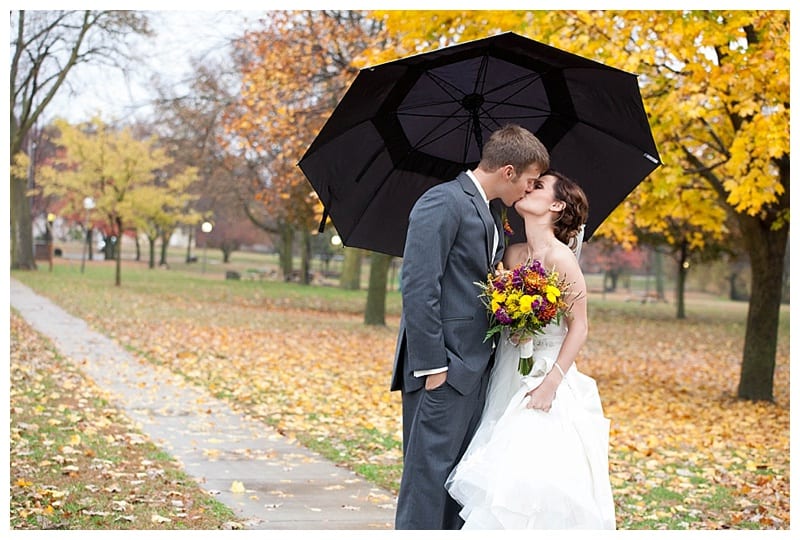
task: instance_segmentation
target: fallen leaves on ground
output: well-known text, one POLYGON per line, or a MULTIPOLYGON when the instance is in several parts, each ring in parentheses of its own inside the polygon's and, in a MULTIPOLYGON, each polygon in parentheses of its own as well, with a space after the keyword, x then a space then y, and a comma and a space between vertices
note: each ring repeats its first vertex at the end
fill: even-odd
POLYGON ((233 515, 208 497, 205 492, 181 473, 180 465, 170 459, 144 437, 126 416, 106 402, 105 394, 84 378, 72 362, 59 356, 48 342, 34 331, 17 315, 11 314, 10 394, 10 476, 11 484, 10 525, 14 529, 132 529, 221 528, 233 515))
MULTIPOLYGON (((590 337, 577 363, 581 371, 596 379, 611 428, 609 460, 619 528, 714 529, 738 528, 789 529, 789 453, 788 334, 779 341, 775 385, 776 403, 747 403, 734 399, 739 374, 744 331, 743 317, 688 321, 649 315, 647 305, 638 312, 592 310, 590 337)), ((260 297, 258 285, 241 284, 225 289, 225 284, 208 283, 207 292, 148 293, 144 287, 107 293, 104 301, 88 301, 79 287, 59 293, 59 302, 91 325, 154 363, 164 365, 229 402, 242 411, 265 420, 279 430, 390 489, 396 490, 402 465, 400 396, 388 391, 398 319, 390 317, 388 327, 364 327, 360 316, 298 307, 299 302, 260 297)))

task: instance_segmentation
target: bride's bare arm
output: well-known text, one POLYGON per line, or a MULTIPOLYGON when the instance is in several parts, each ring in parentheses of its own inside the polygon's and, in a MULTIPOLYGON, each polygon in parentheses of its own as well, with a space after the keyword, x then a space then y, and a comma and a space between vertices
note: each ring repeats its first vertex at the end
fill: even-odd
POLYGON ((531 398, 528 404, 528 408, 539 409, 549 411, 557 389, 562 379, 562 372, 566 373, 572 365, 585 342, 588 335, 587 299, 585 279, 576 258, 572 252, 565 246, 567 253, 560 252, 554 261, 557 271, 564 276, 571 286, 567 302, 572 304, 570 313, 566 320, 568 331, 556 360, 557 367, 553 368, 537 388, 528 393, 531 398))

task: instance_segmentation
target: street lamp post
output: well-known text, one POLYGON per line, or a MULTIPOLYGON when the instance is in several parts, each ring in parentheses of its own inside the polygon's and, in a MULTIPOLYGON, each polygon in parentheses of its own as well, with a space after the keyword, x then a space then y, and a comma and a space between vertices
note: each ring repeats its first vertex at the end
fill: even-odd
POLYGON ((208 236, 213 228, 213 224, 208 221, 204 221, 201 226, 201 230, 205 233, 204 240, 203 260, 202 273, 206 273, 207 255, 207 250, 208 236))
POLYGON ((56 216, 52 213, 48 213, 46 220, 46 237, 48 254, 49 270, 51 273, 53 269, 54 248, 53 226, 56 216))
MULTIPOLYGON (((341 237, 337 234, 331 237, 330 241, 331 245, 335 248, 341 248, 343 244, 341 237)), ((339 271, 341 272, 341 263, 340 261, 339 271)))
POLYGON ((81 268, 81 273, 84 273, 85 261, 87 253, 89 249, 89 245, 90 239, 88 222, 89 224, 89 216, 90 210, 94 208, 95 204, 94 200, 90 197, 86 197, 83 201, 83 206, 85 210, 85 228, 86 238, 83 247, 82 251, 81 268))

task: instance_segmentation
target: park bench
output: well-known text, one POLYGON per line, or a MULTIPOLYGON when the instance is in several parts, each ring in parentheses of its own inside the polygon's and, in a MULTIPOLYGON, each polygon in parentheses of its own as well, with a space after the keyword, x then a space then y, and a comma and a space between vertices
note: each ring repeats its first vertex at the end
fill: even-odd
POLYGON ((262 280, 269 276, 274 274, 274 271, 270 272, 260 269, 250 268, 245 271, 246 277, 251 280, 262 280))
POLYGON ((632 295, 627 297, 626 302, 639 302, 643 304, 650 303, 668 303, 664 297, 660 296, 655 292, 649 292, 647 293, 641 293, 636 295, 632 295))

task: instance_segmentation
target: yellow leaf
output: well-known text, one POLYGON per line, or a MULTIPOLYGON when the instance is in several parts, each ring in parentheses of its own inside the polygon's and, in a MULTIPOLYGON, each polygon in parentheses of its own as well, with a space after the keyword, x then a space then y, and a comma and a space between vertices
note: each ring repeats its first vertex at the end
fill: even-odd
POLYGON ((230 491, 233 493, 244 493, 245 489, 244 484, 240 481, 235 481, 231 484, 230 491))

